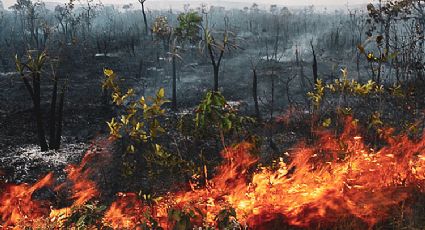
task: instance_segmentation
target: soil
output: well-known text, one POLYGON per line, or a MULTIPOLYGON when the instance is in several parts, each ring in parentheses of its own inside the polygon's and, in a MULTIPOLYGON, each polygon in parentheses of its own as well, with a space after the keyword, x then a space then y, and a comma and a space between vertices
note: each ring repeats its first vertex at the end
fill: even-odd
MULTIPOLYGON (((27 182, 32 182, 51 171, 63 176, 63 169, 65 165, 79 161, 90 144, 95 138, 109 136, 106 122, 116 115, 111 106, 105 102, 105 96, 102 91, 103 67, 111 68, 123 78, 123 84, 135 88, 138 94, 151 95, 161 87, 165 88, 167 96, 171 94, 171 64, 164 58, 143 60, 142 57, 155 57, 142 48, 153 44, 145 44, 136 51, 136 56, 121 52, 104 57, 83 55, 81 50, 69 48, 67 60, 58 72, 61 79, 66 79, 67 84, 65 97, 62 147, 59 152, 52 152, 40 153, 37 146, 36 130, 30 97, 23 83, 11 67, 7 70, 12 72, 0 74, 0 141, 0 169, 3 173, 3 180, 16 183, 27 182), (143 68, 144 76, 139 78, 140 60, 144 63, 143 68), (75 55, 82 58, 74 59, 75 55)), ((221 90, 228 101, 242 104, 240 111, 245 114, 253 114, 251 90, 252 72, 250 68, 246 68, 251 56, 258 52, 258 48, 248 48, 243 50, 237 50, 225 55, 220 75, 221 90)), ((306 101, 305 94, 312 85, 308 79, 312 76, 310 63, 306 61, 301 62, 301 66, 296 66, 294 59, 291 55, 293 46, 283 52, 286 57, 280 60, 275 73, 275 115, 281 114, 288 106, 288 98, 294 103, 302 103, 306 101), (307 87, 303 87, 299 76, 300 68, 304 69, 304 74, 307 80, 307 87), (297 76, 290 84, 288 93, 286 87, 287 78, 297 76)), ((203 94, 212 87, 212 69, 211 65, 206 57, 194 52, 191 59, 198 61, 190 63, 184 60, 179 63, 177 96, 180 111, 192 111, 199 102, 203 94)), ((265 117, 268 113, 270 100, 271 76, 266 66, 259 65, 259 83, 258 88, 261 109, 265 117)), ((51 92, 51 81, 47 72, 43 79, 42 90, 42 106, 45 115, 44 120, 47 127, 49 103, 51 92)), ((325 54, 321 54, 319 72, 324 78, 335 63, 327 59, 325 54)), ((297 134, 288 129, 282 134, 290 137, 288 142, 293 142, 297 138, 297 134)), ((307 57, 310 51, 306 48, 300 53, 307 57)), ((288 145, 280 145, 278 149, 283 152, 288 145)), ((336 64, 341 65, 343 60, 336 64)))

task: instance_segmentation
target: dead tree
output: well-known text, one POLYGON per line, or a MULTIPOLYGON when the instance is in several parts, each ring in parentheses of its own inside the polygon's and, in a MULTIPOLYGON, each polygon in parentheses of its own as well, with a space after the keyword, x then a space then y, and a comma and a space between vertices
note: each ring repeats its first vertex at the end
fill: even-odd
POLYGON ((41 109, 41 103, 40 76, 41 76, 40 72, 41 68, 44 64, 46 58, 45 54, 41 54, 35 59, 30 55, 28 55, 29 59, 28 63, 22 64, 20 60, 16 56, 16 64, 17 70, 20 74, 23 81, 32 99, 34 108, 33 107, 37 129, 37 133, 39 144, 41 148, 41 151, 47 151, 48 147, 46 139, 43 125, 43 121, 41 109), (31 71, 26 76, 25 68, 27 68, 31 71))
POLYGON ((65 92, 65 83, 59 95, 59 102, 57 102, 58 96, 58 86, 59 78, 56 73, 52 65, 53 85, 53 89, 51 101, 50 110, 49 131, 50 129, 49 138, 49 148, 51 149, 58 150, 60 147, 62 133, 63 115, 64 96, 65 92))
POLYGON ((313 67, 312 65, 313 71, 313 83, 316 84, 318 79, 318 68, 316 55, 315 50, 313 45, 313 41, 311 39, 310 44, 312 49, 313 61, 313 67))
POLYGON ((251 68, 253 73, 252 90, 252 94, 254 103, 255 115, 257 119, 260 119, 260 115, 258 97, 258 82, 257 67, 258 63, 254 63, 251 59, 251 68))
POLYGON ((148 33, 148 25, 147 18, 145 10, 145 5, 144 5, 146 1, 147 0, 138 0, 140 4, 141 4, 143 17, 144 21, 145 29, 145 34, 147 37, 148 33))
POLYGON ((213 90, 217 92, 219 89, 219 73, 222 60, 223 56, 227 49, 232 48, 237 48, 236 44, 230 40, 231 34, 228 30, 228 20, 229 19, 225 18, 225 28, 223 32, 223 38, 220 42, 215 39, 211 31, 208 26, 208 20, 206 20, 206 25, 207 26, 203 27, 204 33, 204 39, 210 60, 213 67, 214 77, 214 85, 213 90))
POLYGON ((59 96, 59 104, 57 107, 57 99, 58 79, 55 73, 53 73, 54 79, 53 89, 50 107, 50 120, 49 124, 50 134, 49 144, 48 146, 45 134, 41 104, 41 74, 47 58, 46 52, 42 52, 33 57, 29 52, 28 59, 24 64, 16 55, 15 62, 16 60, 16 67, 32 100, 34 108, 33 108, 37 129, 37 134, 40 147, 43 152, 49 149, 59 149, 62 130, 64 95, 65 88, 63 88, 59 96))

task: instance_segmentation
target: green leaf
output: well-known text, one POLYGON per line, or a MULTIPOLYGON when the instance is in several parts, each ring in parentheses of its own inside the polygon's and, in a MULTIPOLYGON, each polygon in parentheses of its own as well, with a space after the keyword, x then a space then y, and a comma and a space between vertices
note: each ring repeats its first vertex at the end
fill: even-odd
POLYGON ((114 73, 114 71, 110 69, 104 69, 104 75, 107 77, 111 77, 114 73))
POLYGON ((328 118, 324 120, 322 124, 322 126, 327 128, 328 127, 330 126, 332 122, 331 118, 328 118))
POLYGON ((163 98, 165 96, 165 92, 164 88, 162 88, 158 91, 157 95, 159 98, 163 98))

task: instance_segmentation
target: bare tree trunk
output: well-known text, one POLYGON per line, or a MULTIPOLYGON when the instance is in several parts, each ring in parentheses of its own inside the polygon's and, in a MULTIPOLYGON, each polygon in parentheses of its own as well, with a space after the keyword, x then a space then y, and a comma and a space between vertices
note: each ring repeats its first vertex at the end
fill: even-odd
POLYGON ((34 98, 35 100, 33 101, 34 105, 34 111, 36 119, 37 131, 39 142, 41 149, 42 153, 43 152, 48 150, 48 146, 46 140, 45 135, 41 110, 41 106, 40 85, 40 77, 38 73, 34 73, 33 79, 34 93, 34 98))
POLYGON ((316 84, 318 80, 318 69, 317 60, 314 48, 313 43, 311 40, 310 42, 312 50, 313 58, 313 67, 312 65, 313 71, 313 84, 316 84))
POLYGON ((360 56, 359 52, 357 52, 356 57, 356 67, 358 79, 360 79, 360 56))
POLYGON ((253 33, 253 29, 252 22, 253 21, 249 20, 249 30, 252 34, 253 33))
MULTIPOLYGON (((382 68, 382 64, 383 64, 382 60, 379 60, 378 64, 377 75, 376 80, 379 85, 381 82, 381 76, 382 72, 381 74, 382 70, 381 72, 382 68)), ((381 48, 379 48, 380 50, 381 51, 381 48)), ((382 55, 382 52, 380 52, 381 53, 382 55)))
POLYGON ((220 91, 219 90, 219 71, 222 58, 224 53, 224 49, 220 51, 220 54, 217 61, 213 51, 212 45, 211 44, 207 44, 207 49, 208 47, 209 54, 213 68, 214 76, 214 86, 213 90, 216 92, 220 91))
POLYGON ((257 73, 256 69, 253 69, 253 97, 255 109, 255 115, 259 120, 260 116, 259 106, 258 99, 258 82, 257 73))
POLYGON ((279 21, 276 17, 276 35, 274 47, 274 58, 277 62, 278 57, 277 59, 279 45, 280 31, 280 26, 279 21))
POLYGON ((273 120, 274 108, 275 90, 275 81, 274 70, 273 73, 271 77, 271 100, 270 117, 270 121, 272 121, 273 120))
POLYGON ((144 77, 143 74, 144 70, 143 72, 144 66, 144 62, 142 57, 139 62, 138 78, 138 79, 142 79, 144 77))
POLYGON ((56 134, 55 136, 56 138, 55 143, 53 148, 56 150, 57 150, 60 148, 62 132, 63 122, 63 113, 64 101, 66 85, 64 85, 60 94, 59 105, 58 112, 57 110, 58 115, 57 120, 56 134))
POLYGON ((54 83, 52 95, 50 112, 49 129, 50 130, 49 143, 50 149, 54 148, 56 141, 55 135, 56 135, 55 131, 56 127, 56 112, 57 92, 57 78, 58 77, 54 76, 54 83))
POLYGON ((214 65, 213 67, 214 71, 214 91, 217 92, 219 91, 219 67, 218 65, 214 65))
POLYGON ((173 73, 172 86, 172 109, 175 111, 177 111, 177 96, 176 83, 177 79, 176 66, 176 58, 174 54, 172 57, 172 69, 173 73))
POLYGON ((388 17, 385 24, 385 50, 384 52, 386 55, 389 54, 390 50, 390 31, 391 19, 388 15, 388 17))
POLYGON ((141 2, 142 8, 142 12, 144 21, 145 29, 145 35, 147 36, 149 34, 148 31, 148 27, 147 18, 145 10, 144 2, 145 1, 141 2))
POLYGON ((299 55, 298 45, 296 45, 295 56, 296 54, 296 62, 297 66, 300 66, 299 55))

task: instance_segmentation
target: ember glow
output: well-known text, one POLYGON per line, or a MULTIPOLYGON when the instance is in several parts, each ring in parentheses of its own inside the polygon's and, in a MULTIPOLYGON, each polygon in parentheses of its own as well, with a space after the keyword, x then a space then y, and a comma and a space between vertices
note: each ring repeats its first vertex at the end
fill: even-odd
MULTIPOLYGON (((278 220, 280 224, 302 227, 325 226, 346 218, 353 218, 364 224, 365 228, 371 227, 390 216, 392 210, 410 197, 414 191, 425 192, 425 138, 414 141, 403 135, 391 136, 391 131, 387 131, 385 147, 374 150, 367 146, 353 122, 349 121, 346 130, 337 138, 329 132, 318 133, 319 141, 313 145, 301 143, 291 152, 288 160, 282 158, 276 161, 274 167, 256 167, 258 158, 249 153, 253 147, 248 143, 242 143, 221 152, 225 162, 217 169, 215 177, 210 180, 205 188, 168 194, 153 204, 148 205, 141 201, 135 193, 121 193, 105 212, 102 221, 104 225, 117 229, 132 229, 145 223, 150 223, 149 216, 153 217, 164 229, 171 229, 175 223, 168 219, 169 210, 197 210, 203 214, 192 218, 191 223, 201 226, 205 225, 216 226, 216 217, 222 209, 235 208, 238 223, 260 230, 267 223, 278 220)), ((1 197, 0 214, 5 226, 15 226, 19 224, 34 226, 41 217, 58 215, 59 210, 50 210, 43 202, 32 200, 32 193, 42 187, 51 185, 53 178, 50 174, 32 186, 26 185, 13 185, 7 186, 1 197)), ((94 183, 89 178, 90 171, 84 171, 84 162, 69 173, 69 179, 74 182, 72 192, 73 208, 99 196, 94 183)))

